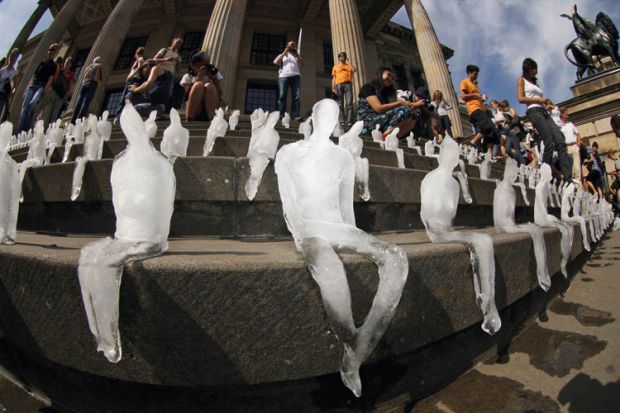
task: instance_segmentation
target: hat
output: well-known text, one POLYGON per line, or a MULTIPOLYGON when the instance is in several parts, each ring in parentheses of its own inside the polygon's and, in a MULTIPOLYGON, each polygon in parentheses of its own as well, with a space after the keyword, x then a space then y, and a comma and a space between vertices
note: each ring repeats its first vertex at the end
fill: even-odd
POLYGON ((423 86, 421 86, 417 88, 415 92, 415 95, 419 97, 426 98, 429 96, 429 93, 427 88, 423 86))

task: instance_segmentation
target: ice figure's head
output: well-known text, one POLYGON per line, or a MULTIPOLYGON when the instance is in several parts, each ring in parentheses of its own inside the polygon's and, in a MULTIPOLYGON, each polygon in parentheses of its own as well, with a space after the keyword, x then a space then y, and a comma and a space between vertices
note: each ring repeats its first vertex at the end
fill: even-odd
POLYGON ((338 123, 339 110, 338 105, 333 99, 323 99, 316 103, 313 107, 312 122, 314 126, 314 132, 313 134, 316 138, 328 140, 332 133, 338 123))
POLYGON ((346 133, 342 135, 342 138, 358 138, 361 133, 362 129, 363 129, 364 123, 363 121, 356 121, 346 133))
POLYGON ((505 181, 511 184, 515 182, 518 175, 518 171, 519 171, 516 161, 511 158, 507 158, 504 173, 504 181, 505 181))
POLYGON ((95 133, 97 130, 97 118, 94 114, 90 114, 88 117, 87 122, 90 129, 91 133, 95 133))
POLYGON ((181 123, 180 115, 179 115, 178 111, 174 108, 173 107, 170 111, 169 117, 170 117, 171 124, 176 125, 180 125, 181 123))
POLYGON ((551 168, 547 163, 543 163, 540 167, 540 180, 546 182, 550 181, 552 177, 552 173, 551 168))
POLYGON ((35 136, 40 137, 44 134, 44 121, 42 120, 38 120, 35 125, 34 131, 35 135, 35 136))
POLYGON ((304 135, 304 138, 308 138, 311 135, 312 131, 312 124, 311 126, 312 119, 310 116, 308 119, 303 122, 300 123, 299 126, 298 132, 304 135))
POLYGON ((458 145, 451 137, 447 136, 441 143, 439 158, 439 165, 441 169, 445 169, 451 171, 458 165, 459 161, 459 150, 458 145))
POLYGON ((121 127, 130 145, 141 146, 149 145, 149 141, 144 123, 141 117, 132 104, 127 103, 124 108, 121 114, 120 121, 121 127))
POLYGON ((12 135, 13 127, 12 123, 8 122, 3 122, 5 123, 0 124, 0 153, 5 152, 10 144, 11 139, 12 135))
POLYGON ((103 121, 107 121, 107 120, 109 116, 109 112, 107 110, 105 111, 104 111, 101 117, 102 122, 103 121))
POLYGON ((224 111, 221 107, 217 109, 216 108, 215 114, 215 118, 224 119, 224 111))
POLYGON ((267 114, 261 109, 263 108, 258 108, 254 110, 250 116, 252 130, 260 126, 264 123, 267 114))
POLYGON ((279 113, 279 111, 275 111, 270 113, 269 114, 265 122, 263 126, 264 126, 268 129, 274 129, 278 122, 280 118, 279 113))

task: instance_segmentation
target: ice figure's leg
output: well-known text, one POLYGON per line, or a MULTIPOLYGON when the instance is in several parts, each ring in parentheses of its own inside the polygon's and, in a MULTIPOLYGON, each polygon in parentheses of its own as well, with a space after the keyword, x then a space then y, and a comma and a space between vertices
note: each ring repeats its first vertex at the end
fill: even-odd
POLYGON ((355 163, 356 167, 356 181, 358 185, 358 192, 360 193, 360 197, 365 201, 368 201, 370 198, 369 183, 369 163, 367 158, 358 158, 355 163))
POLYGON ((468 182, 466 175, 463 175, 463 173, 459 171, 455 172, 454 173, 454 174, 458 180, 460 185, 462 194, 464 199, 466 203, 470 204, 474 201, 473 200, 469 191, 468 182))
POLYGON ((522 182, 521 182, 514 184, 516 185, 520 188, 522 196, 523 199, 526 206, 530 206, 530 203, 527 195, 527 191, 524 183, 522 182))
POLYGON ((595 231, 593 219, 590 217, 586 218, 585 218, 590 230, 590 235, 592 242, 595 242, 597 239, 595 231))
POLYGON ((54 144, 52 144, 48 149, 45 161, 46 166, 47 165, 51 163, 51 157, 54 151, 55 151, 56 145, 54 144))
POLYGON ((75 167, 73 175, 72 183, 71 200, 74 201, 77 199, 81 191, 81 190, 85 168, 88 161, 87 157, 78 157, 75 162, 75 167))
POLYGON ((570 257, 572 247, 573 237, 573 228, 571 224, 563 222, 559 220, 554 220, 556 221, 549 222, 548 226, 551 226, 559 229, 561 233, 561 252, 562 256, 561 263, 561 271, 565 278, 567 278, 567 269, 566 267, 570 257))
POLYGON ((351 307, 351 296, 344 268, 340 259, 326 240, 312 237, 304 239, 301 244, 304 260, 314 279, 319 286, 328 321, 338 340, 344 344, 344 355, 341 370, 341 376, 344 383, 358 398, 361 394, 361 381, 359 375, 359 366, 351 365, 351 361, 356 332, 351 307))
POLYGON ((249 200, 253 200, 256 194, 262 178, 264 171, 269 163, 269 158, 265 155, 260 154, 249 157, 250 171, 250 176, 247 181, 245 187, 246 196, 249 200))
POLYGON ((65 145, 65 147, 62 161, 60 162, 62 163, 66 163, 68 160, 73 143, 69 141, 65 145))
POLYGON ((17 165, 12 162, 7 162, 0 158, 0 244, 10 245, 15 243, 17 218, 18 218, 20 190, 19 187, 19 174, 17 165))
POLYGON ((23 182, 28 169, 36 163, 31 160, 27 159, 19 165, 19 203, 23 202, 23 182))
POLYGON ((420 147, 418 146, 414 146, 413 149, 417 151, 415 152, 417 152, 419 156, 422 156, 422 152, 420 147))
POLYGON ((501 327, 501 320, 495 302, 495 266, 493 242, 489 235, 480 233, 454 232, 446 232, 448 233, 435 234, 438 240, 443 242, 458 241, 466 243, 471 254, 472 268, 474 279, 474 285, 477 295, 476 300, 483 314, 484 318, 482 329, 486 332, 491 335, 495 334, 501 327))
POLYGON ((404 159, 404 153, 403 149, 397 148, 395 151, 397 156, 398 168, 404 169, 405 168, 404 159))
POLYGON ((525 224, 517 225, 514 232, 525 232, 529 233, 532 239, 537 269, 537 277, 540 287, 547 292, 551 285, 551 280, 546 260, 547 255, 545 242, 542 229, 538 225, 531 223, 527 223, 525 224))
POLYGON ((582 236, 583 246, 586 251, 590 251, 591 250, 590 243, 588 240, 588 234, 587 229, 586 222, 584 218, 580 216, 574 216, 569 218, 569 222, 578 222, 580 226, 581 234, 582 236))

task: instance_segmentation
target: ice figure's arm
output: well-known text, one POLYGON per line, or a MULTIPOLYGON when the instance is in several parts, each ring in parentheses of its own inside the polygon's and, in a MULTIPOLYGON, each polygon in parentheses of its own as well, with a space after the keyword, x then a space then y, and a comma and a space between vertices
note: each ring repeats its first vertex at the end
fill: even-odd
POLYGON ((340 185, 340 207, 344 223, 352 226, 356 225, 353 205, 354 201, 355 166, 352 157, 347 154, 347 156, 342 157, 343 161, 341 166, 343 169, 340 185))
POLYGON ((371 197, 369 189, 369 163, 367 158, 357 158, 355 162, 356 162, 356 178, 359 182, 361 188, 360 192, 362 193, 361 197, 364 201, 368 201, 371 197))
POLYGON ((467 204, 472 204, 473 200, 470 193, 468 183, 468 179, 465 166, 463 160, 459 160, 459 166, 460 170, 454 173, 458 180, 460 185, 463 198, 467 204))
POLYGON ((71 200, 74 201, 77 199, 81 191, 83 180, 83 176, 85 171, 85 167, 88 160, 86 157, 78 157, 75 162, 75 167, 73 175, 72 183, 71 200))
POLYGON ((300 210, 297 204, 297 198, 295 186, 290 176, 290 168, 288 164, 288 153, 291 151, 284 147, 278 152, 274 165, 277 177, 279 192, 285 220, 288 228, 293 236, 297 249, 301 250, 301 242, 303 238, 304 219, 299 212, 300 210))
POLYGON ((502 228, 502 232, 509 233, 528 233, 532 239, 537 270, 537 277, 539 285, 544 291, 548 291, 551 285, 551 279, 548 271, 547 262, 547 255, 546 246, 542 230, 538 225, 531 223, 522 224, 513 226, 506 226, 502 228))

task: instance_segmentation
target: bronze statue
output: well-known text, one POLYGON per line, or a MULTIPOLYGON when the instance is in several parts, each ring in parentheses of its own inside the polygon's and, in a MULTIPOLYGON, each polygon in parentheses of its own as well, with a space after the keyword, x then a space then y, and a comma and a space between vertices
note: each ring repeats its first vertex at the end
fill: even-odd
POLYGON ((581 80, 586 70, 589 77, 598 71, 595 65, 594 58, 596 58, 602 68, 600 56, 610 56, 614 66, 620 65, 620 58, 618 52, 618 32, 616 27, 608 15, 600 11, 596 17, 595 23, 585 19, 577 13, 577 8, 575 4, 572 7, 572 17, 564 14, 560 16, 570 19, 578 36, 565 47, 565 55, 570 62, 578 67, 577 74, 577 79, 581 80), (572 53, 573 59, 568 55, 569 49, 572 53))

